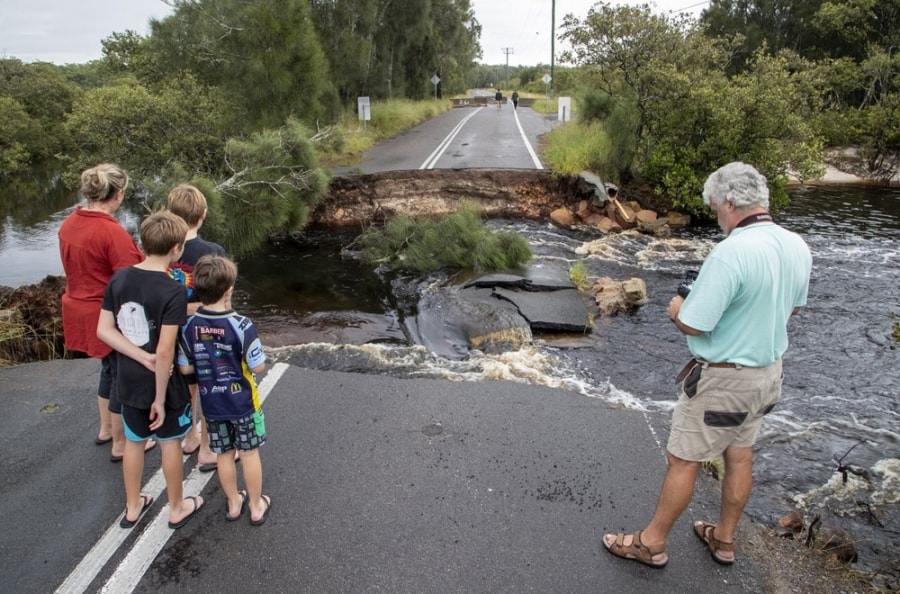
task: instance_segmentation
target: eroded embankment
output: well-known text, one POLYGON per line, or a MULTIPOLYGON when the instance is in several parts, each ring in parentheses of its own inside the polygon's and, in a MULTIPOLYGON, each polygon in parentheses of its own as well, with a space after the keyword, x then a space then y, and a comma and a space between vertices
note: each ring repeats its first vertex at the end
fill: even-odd
POLYGON ((312 218, 313 224, 335 227, 364 226, 374 221, 382 221, 397 215, 417 216, 445 214, 455 212, 462 201, 471 201, 480 206, 485 216, 491 218, 522 218, 537 219, 549 217, 550 212, 559 207, 572 205, 583 199, 593 197, 596 187, 575 176, 553 174, 545 170, 506 170, 486 169, 444 170, 397 171, 349 176, 335 178, 331 184, 330 195, 315 211, 312 218))

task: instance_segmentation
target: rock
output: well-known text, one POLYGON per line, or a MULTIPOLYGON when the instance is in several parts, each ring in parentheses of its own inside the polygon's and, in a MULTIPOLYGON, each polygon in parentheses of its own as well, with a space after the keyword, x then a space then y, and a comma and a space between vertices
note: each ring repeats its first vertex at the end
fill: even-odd
POLYGON ((644 223, 648 224, 656 222, 659 218, 656 212, 649 210, 643 209, 637 211, 635 215, 639 224, 644 223))
POLYGON ((614 315, 621 311, 629 311, 647 302, 647 294, 646 285, 643 279, 633 278, 623 281, 617 281, 608 277, 601 277, 595 282, 590 291, 594 296, 598 308, 602 314, 609 316, 614 315))
POLYGON ((793 511, 779 519, 779 525, 782 531, 779 532, 779 535, 784 537, 791 538, 803 531, 805 524, 800 514, 795 511, 793 511))
POLYGON ((689 225, 691 221, 690 215, 685 214, 674 211, 669 211, 666 215, 666 219, 669 226, 674 227, 683 227, 689 225))
POLYGON ((556 224, 565 227, 572 227, 575 223, 575 216, 566 208, 562 207, 554 210, 550 214, 550 219, 556 224))
POLYGON ((841 527, 835 527, 830 526, 822 528, 816 542, 816 546, 825 552, 831 553, 834 558, 839 561, 846 564, 858 562, 858 554, 853 537, 847 530, 841 527))
POLYGON ((617 233, 623 230, 621 226, 616 222, 608 217, 605 216, 594 226, 605 233, 617 233))

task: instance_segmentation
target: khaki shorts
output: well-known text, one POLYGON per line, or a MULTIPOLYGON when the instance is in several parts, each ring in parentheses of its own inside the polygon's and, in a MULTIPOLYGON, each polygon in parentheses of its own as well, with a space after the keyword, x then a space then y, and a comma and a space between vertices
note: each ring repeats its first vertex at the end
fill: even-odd
POLYGON ((761 427, 763 417, 771 411, 780 399, 783 379, 782 362, 779 360, 769 366, 761 368, 740 367, 736 368, 708 367, 699 362, 682 382, 682 392, 673 413, 671 430, 667 446, 668 451, 676 457, 690 461, 705 461, 719 457, 727 447, 750 447, 754 444, 761 427))

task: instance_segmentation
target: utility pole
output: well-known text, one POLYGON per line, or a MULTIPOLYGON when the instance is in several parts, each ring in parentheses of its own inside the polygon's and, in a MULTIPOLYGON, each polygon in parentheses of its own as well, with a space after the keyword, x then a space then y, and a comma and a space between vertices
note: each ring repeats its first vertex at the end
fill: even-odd
POLYGON ((552 0, 551 23, 551 70, 550 74, 551 80, 549 84, 550 97, 552 96, 554 77, 555 55, 555 8, 556 0, 552 0))
POLYGON ((509 82, 508 70, 509 62, 509 55, 514 53, 514 48, 503 48, 503 53, 506 54, 506 86, 508 86, 509 82))

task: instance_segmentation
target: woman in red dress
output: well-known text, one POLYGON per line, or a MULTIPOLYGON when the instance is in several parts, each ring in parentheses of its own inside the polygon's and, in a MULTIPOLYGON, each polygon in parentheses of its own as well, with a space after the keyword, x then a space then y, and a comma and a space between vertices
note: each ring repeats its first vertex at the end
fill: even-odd
POLYGON ((81 176, 81 193, 87 202, 79 206, 65 219, 58 233, 60 253, 66 278, 66 288, 62 298, 63 329, 66 348, 101 360, 101 372, 98 393, 100 428, 94 443, 101 445, 112 442, 111 461, 120 462, 124 453, 124 433, 119 406, 114 394, 114 362, 111 348, 97 338, 97 325, 104 291, 113 273, 120 268, 140 263, 144 257, 134 240, 113 215, 121 207, 129 177, 121 168, 112 164, 100 164, 83 172, 81 176))

